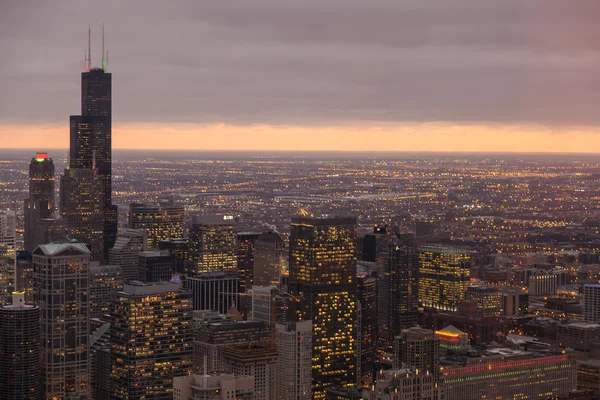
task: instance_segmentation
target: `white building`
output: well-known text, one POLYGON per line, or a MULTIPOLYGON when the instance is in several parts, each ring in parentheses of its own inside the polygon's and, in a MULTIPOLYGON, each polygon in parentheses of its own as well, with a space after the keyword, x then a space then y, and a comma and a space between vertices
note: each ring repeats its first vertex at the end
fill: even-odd
POLYGON ((585 284, 584 287, 584 319, 589 322, 598 323, 600 322, 600 284, 585 284))
POLYGON ((276 324, 276 342, 279 353, 277 364, 276 383, 277 381, 276 395, 278 400, 310 400, 312 396, 312 320, 297 322, 292 322, 284 324, 276 324))

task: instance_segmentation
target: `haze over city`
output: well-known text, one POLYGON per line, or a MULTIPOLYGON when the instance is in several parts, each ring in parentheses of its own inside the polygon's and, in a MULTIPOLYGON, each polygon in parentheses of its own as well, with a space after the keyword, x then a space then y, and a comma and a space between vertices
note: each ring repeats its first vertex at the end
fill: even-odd
POLYGON ((598 45, 600 6, 597 1, 478 1, 474 0, 428 1, 376 1, 340 0, 295 2, 271 0, 213 2, 199 1, 162 2, 62 1, 46 2, 21 1, 4 3, 0 15, 1 52, 0 111, 0 147, 30 147, 33 142, 44 148, 68 148, 67 115, 77 110, 77 74, 83 70, 88 26, 92 28, 92 64, 99 67, 102 23, 105 27, 110 71, 115 73, 113 148, 139 149, 312 150, 595 152, 600 142, 597 100, 600 82, 596 77, 600 64, 598 45))

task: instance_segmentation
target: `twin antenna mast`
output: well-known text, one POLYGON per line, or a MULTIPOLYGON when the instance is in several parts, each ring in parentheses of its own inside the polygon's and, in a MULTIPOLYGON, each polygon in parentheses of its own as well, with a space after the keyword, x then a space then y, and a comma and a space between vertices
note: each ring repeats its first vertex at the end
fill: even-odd
MULTIPOLYGON (((87 72, 91 71, 92 67, 91 56, 91 29, 89 26, 88 31, 88 47, 85 53, 85 71, 87 72)), ((102 63, 101 67, 104 72, 107 72, 108 68, 108 50, 105 50, 104 41, 104 23, 102 26, 102 63)))

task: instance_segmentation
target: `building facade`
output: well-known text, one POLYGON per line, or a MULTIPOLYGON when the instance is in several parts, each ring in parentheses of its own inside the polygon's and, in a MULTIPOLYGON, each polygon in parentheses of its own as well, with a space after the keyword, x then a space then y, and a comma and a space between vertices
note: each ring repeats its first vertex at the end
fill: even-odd
POLYGON ((224 271, 233 272, 237 271, 237 235, 235 230, 233 216, 200 216, 193 219, 189 240, 192 259, 196 264, 196 273, 224 271))
POLYGON ((147 234, 147 246, 151 249, 159 249, 159 241, 175 238, 182 238, 184 233, 184 206, 175 204, 172 199, 159 199, 158 203, 134 203, 130 204, 129 217, 129 229, 144 229, 147 234))
POLYGON ((191 293, 180 290, 180 284, 163 282, 152 284, 138 283, 125 284, 123 291, 118 293, 113 302, 114 310, 111 315, 110 335, 111 343, 111 391, 113 399, 128 399, 151 398, 156 400, 173 398, 173 377, 190 375, 192 371, 192 360, 193 330, 191 293))
POLYGON ((7 210, 0 210, 0 304, 7 303, 10 295, 15 289, 16 257, 16 212, 7 210))
POLYGON ((255 243, 257 238, 261 236, 261 233, 255 232, 239 232, 237 235, 237 269, 240 275, 240 290, 244 292, 253 285, 253 279, 255 260, 255 243))
POLYGON ((38 245, 44 243, 37 243, 35 239, 35 231, 38 220, 42 218, 49 218, 52 214, 54 209, 55 193, 55 168, 52 158, 49 158, 47 153, 36 153, 36 156, 31 160, 29 168, 29 195, 24 204, 24 246, 27 251, 32 252, 38 245))
POLYGON ((228 345, 223 348, 223 358, 226 372, 237 375, 254 377, 254 400, 272 400, 276 399, 276 373, 278 353, 277 348, 274 344, 267 342, 247 345, 228 345))
POLYGON ((332 218, 292 217, 290 248, 290 275, 289 282, 290 292, 296 299, 295 306, 296 310, 295 317, 298 321, 312 320, 313 326, 313 398, 324 398, 327 387, 332 386, 348 387, 356 384, 357 326, 357 301, 355 245, 356 241, 356 218, 332 218))
POLYGON ((89 394, 89 323, 90 313, 89 290, 89 271, 88 267, 91 254, 89 249, 82 243, 69 242, 68 243, 40 245, 33 253, 34 275, 34 303, 40 307, 42 398, 49 400, 79 396, 86 398, 89 394))
POLYGON ((25 303, 25 295, 21 292, 14 292, 11 305, 0 305, 0 398, 7 400, 38 400, 40 396, 40 310, 38 306, 30 305, 25 303))
POLYGON ((147 243, 147 235, 144 229, 125 229, 119 231, 113 248, 109 249, 108 254, 108 263, 111 265, 117 265, 121 267, 124 281, 136 280, 139 279, 139 253, 148 250, 147 243))
POLYGON ((174 378, 174 391, 173 400, 254 400, 254 377, 220 373, 213 375, 193 375, 174 378))
POLYGON ((92 262, 89 267, 90 286, 89 289, 90 313, 90 318, 99 318, 104 315, 109 314, 112 308, 110 308, 112 296, 123 288, 123 280, 121 267, 112 265, 101 265, 97 262, 92 262))
POLYGON ((284 324, 276 324, 276 342, 279 353, 279 357, 277 361, 276 384, 276 398, 279 400, 311 400, 312 394, 312 321, 308 320, 307 321, 283 323, 284 324))
POLYGON ((184 281, 184 287, 193 293, 193 306, 194 310, 208 310, 217 311, 222 314, 227 314, 229 309, 233 306, 239 307, 240 297, 240 290, 239 275, 235 273, 221 271, 219 272, 207 272, 187 277, 184 281))
POLYGON ((436 383, 439 379, 439 355, 440 341, 433 331, 417 327, 413 327, 402 331, 400 335, 395 338, 394 351, 394 369, 398 369, 404 366, 420 371, 422 373, 427 373, 432 374, 436 383))
POLYGON ((275 232, 269 231, 261 235, 255 242, 254 259, 254 284, 259 286, 276 285, 280 285, 281 276, 286 267, 285 256, 285 243, 279 234, 275 232))

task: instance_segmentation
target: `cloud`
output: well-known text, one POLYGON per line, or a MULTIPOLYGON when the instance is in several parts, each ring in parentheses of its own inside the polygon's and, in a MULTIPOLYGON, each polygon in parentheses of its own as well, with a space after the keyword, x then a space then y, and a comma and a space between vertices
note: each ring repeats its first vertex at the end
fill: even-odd
POLYGON ((100 27, 104 21, 113 82, 115 123, 184 123, 249 125, 336 126, 352 123, 367 126, 380 123, 519 124, 540 124, 548 126, 600 125, 597 107, 600 80, 596 78, 600 65, 600 3, 596 0, 563 1, 399 0, 308 0, 299 2, 284 0, 173 1, 70 1, 36 2, 27 0, 0 4, 0 75, 0 122, 14 124, 63 123, 66 129, 69 115, 79 113, 79 76, 83 63, 87 26, 91 23, 94 35, 92 53, 99 65, 100 27))

